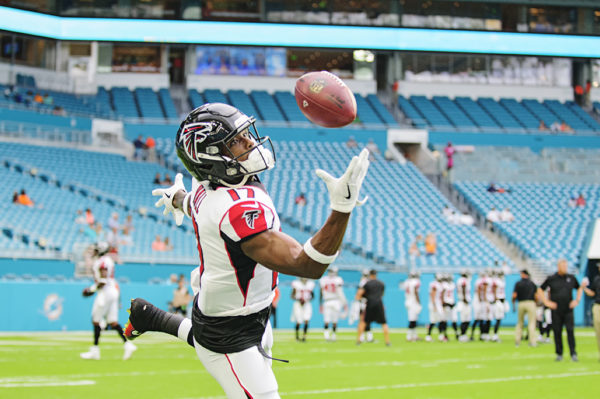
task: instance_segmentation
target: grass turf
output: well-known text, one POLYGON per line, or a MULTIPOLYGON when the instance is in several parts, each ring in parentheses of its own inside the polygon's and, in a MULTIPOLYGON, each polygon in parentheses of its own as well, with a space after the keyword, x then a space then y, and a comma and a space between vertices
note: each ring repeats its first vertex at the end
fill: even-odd
MULTIPOLYGON (((515 348, 511 329, 504 329, 501 343, 482 342, 462 343, 455 342, 406 343, 402 331, 392 332, 392 347, 383 346, 381 334, 376 329, 375 338, 381 342, 355 345, 355 334, 350 332, 339 333, 337 343, 326 343, 319 329, 312 330, 306 343, 297 343, 291 331, 275 331, 274 356, 290 360, 289 364, 274 362, 274 370, 282 398, 417 398, 421 399, 516 398, 544 397, 551 398, 578 398, 592 394, 600 381, 600 365, 593 330, 580 328, 577 332, 578 363, 571 362, 567 348, 564 362, 554 362, 554 345, 547 343, 531 349, 525 341, 519 348, 515 348)), ((176 339, 158 334, 147 334, 135 341, 138 349, 130 360, 122 362, 122 346, 114 331, 103 332, 100 343, 102 358, 99 362, 79 359, 79 353, 88 349, 92 337, 90 333, 60 333, 0 334, 0 398, 82 398, 89 399, 114 397, 151 399, 155 398, 192 399, 224 398, 223 391, 205 370, 192 349, 176 339)))

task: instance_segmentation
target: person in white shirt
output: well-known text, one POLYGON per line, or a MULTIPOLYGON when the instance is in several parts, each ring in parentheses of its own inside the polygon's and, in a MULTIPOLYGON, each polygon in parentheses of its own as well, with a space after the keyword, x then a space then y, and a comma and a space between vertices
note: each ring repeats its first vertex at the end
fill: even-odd
POLYGON ((506 299, 506 284, 503 271, 500 268, 494 271, 492 279, 492 291, 493 297, 492 312, 496 322, 494 328, 494 333, 490 339, 495 342, 500 342, 498 335, 498 331, 502 321, 509 309, 509 305, 506 299))
POLYGON ((490 284, 487 271, 482 271, 475 283, 475 297, 473 303, 473 308, 475 321, 472 325, 471 334, 471 340, 473 340, 476 327, 479 325, 480 333, 480 340, 487 340, 486 327, 489 320, 490 307, 488 297, 488 288, 490 284))
POLYGON ((114 330, 115 330, 124 343, 124 350, 123 359, 126 360, 130 358, 133 353, 137 348, 133 343, 126 340, 123 330, 118 321, 119 297, 119 289, 114 277, 115 268, 115 264, 112 258, 108 254, 110 247, 107 242, 99 242, 94 249, 94 257, 96 258, 92 267, 94 278, 94 284, 84 289, 83 296, 89 296, 96 295, 94 301, 92 309, 92 322, 94 330, 94 344, 87 352, 79 354, 82 359, 96 360, 100 359, 99 339, 101 334, 101 325, 106 322, 114 330))
POLYGON ((447 341, 448 340, 447 329, 449 323, 451 323, 453 329, 457 340, 459 339, 457 324, 457 310, 455 306, 456 301, 455 296, 455 286, 451 273, 447 273, 443 275, 442 286, 442 303, 443 309, 442 332, 447 341))
POLYGON ((419 290, 421 285, 420 276, 417 271, 411 271, 409 274, 409 278, 401 284, 401 289, 403 289, 405 296, 405 306, 407 310, 409 325, 406 339, 410 342, 414 342, 418 340, 418 336, 416 332, 416 329, 418 317, 422 309, 422 307, 419 295, 419 290))
POLYGON ((491 223, 495 223, 500 221, 501 220, 501 216, 499 211, 494 207, 492 207, 488 212, 486 215, 486 220, 491 223))
POLYGON ((471 284, 470 273, 466 270, 461 271, 461 277, 458 279, 456 284, 457 288, 458 301, 457 308, 457 313, 460 318, 460 331, 459 342, 468 342, 467 330, 472 319, 471 308, 471 284))
MULTIPOLYGON (((431 334, 432 330, 436 324, 441 323, 443 315, 442 298, 443 291, 441 282, 443 277, 440 273, 436 273, 435 279, 429 285, 429 304, 428 302, 429 320, 428 331, 425 340, 430 343, 432 340, 431 334)), ((443 341, 445 337, 441 333, 441 328, 438 324, 438 329, 440 330, 439 339, 443 341)))
POLYGON ((295 323, 296 340, 304 342, 306 339, 309 323, 312 317, 312 306, 311 302, 314 296, 314 291, 315 285, 314 281, 303 278, 292 281, 292 298, 294 301, 291 320, 295 323), (301 324, 304 324, 302 339, 299 335, 299 332, 301 324))
POLYGON ((347 312, 348 308, 346 298, 343 291, 344 280, 338 274, 338 268, 335 266, 330 266, 327 275, 321 278, 319 282, 320 288, 320 310, 323 315, 324 323, 324 334, 325 340, 336 341, 337 324, 342 315, 342 311, 347 312), (329 330, 330 323, 332 328, 331 333, 329 330))
POLYGON ((514 215, 512 213, 508 207, 501 212, 500 217, 500 221, 505 222, 513 222, 515 219, 514 215))

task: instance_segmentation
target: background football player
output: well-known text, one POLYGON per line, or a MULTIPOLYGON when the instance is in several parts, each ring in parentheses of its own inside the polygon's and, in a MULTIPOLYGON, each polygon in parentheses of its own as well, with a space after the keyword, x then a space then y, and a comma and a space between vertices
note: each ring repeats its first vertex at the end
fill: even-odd
POLYGON ((469 272, 467 270, 463 270, 456 284, 457 288, 458 303, 457 306, 457 315, 460 319, 460 331, 459 342, 468 342, 467 330, 472 319, 471 299, 471 281, 469 272))
POLYGON ((345 313, 348 310, 347 301, 343 291, 344 280, 338 274, 338 268, 334 266, 330 266, 327 275, 321 278, 319 282, 320 288, 320 308, 324 321, 324 338, 327 340, 336 341, 337 324, 342 314, 342 308, 345 313), (330 323, 332 327, 332 332, 328 331, 330 323))
POLYGON ((293 300, 294 300, 291 319, 295 324, 295 328, 296 340, 304 342, 306 339, 309 323, 312 317, 312 306, 311 302, 314 296, 314 291, 315 285, 314 281, 303 278, 292 281, 292 291, 291 295, 293 300), (304 324, 302 337, 299 336, 299 331, 301 324, 304 324))
POLYGON ((113 329, 117 332, 124 342, 124 350, 123 359, 128 360, 137 348, 132 342, 126 341, 122 328, 118 321, 119 297, 119 291, 118 286, 114 278, 115 265, 112 258, 108 253, 110 248, 107 242, 99 242, 94 249, 94 254, 95 260, 92 267, 94 279, 94 284, 84 289, 83 296, 90 296, 96 294, 92 309, 92 321, 94 333, 94 344, 88 351, 79 355, 82 359, 100 360, 99 340, 101 333, 101 323, 105 322, 113 329))
POLYGON ((459 337, 457 326, 457 313, 455 305, 456 301, 455 292, 455 286, 452 275, 451 273, 445 273, 441 282, 442 288, 442 303, 443 311, 442 328, 442 332, 447 341, 448 337, 447 332, 448 325, 451 325, 454 331, 457 341, 459 337))
POLYGON ((320 278, 327 268, 337 257, 352 210, 367 200, 359 200, 359 193, 369 165, 367 149, 354 157, 343 175, 338 179, 319 169, 315 172, 326 184, 329 195, 331 213, 320 230, 303 245, 280 231, 280 221, 272 201, 257 175, 275 165, 275 155, 269 137, 260 137, 255 126, 255 119, 226 104, 208 103, 192 111, 181 124, 175 142, 178 156, 193 178, 191 192, 186 192, 181 174, 176 175, 174 186, 154 190, 153 194, 161 197, 156 204, 157 208, 164 206, 164 214, 172 213, 178 226, 186 215, 190 218, 195 231, 200 266, 192 272, 191 283, 195 295, 191 319, 165 312, 140 298, 132 300, 129 321, 125 331, 126 336, 132 339, 147 331, 160 331, 175 336, 194 347, 205 368, 219 383, 229 399, 279 399, 278 386, 271 365, 272 330, 269 321, 269 310, 278 281, 278 272, 313 279, 320 278))
POLYGON ((416 329, 418 317, 422 309, 421 302, 419 296, 419 291, 421 284, 419 272, 415 271, 411 271, 407 280, 403 282, 401 287, 405 294, 405 306, 407 310, 409 324, 406 338, 410 343, 418 340, 416 329))
POLYGON ((509 311, 508 304, 506 300, 506 285, 504 273, 500 268, 494 272, 492 279, 492 291, 494 299, 492 307, 492 314, 496 321, 494 328, 494 333, 491 338, 492 341, 499 342, 498 331, 505 314, 509 311))
POLYGON ((475 329, 479 324, 480 332, 480 340, 486 340, 486 325, 489 318, 489 311, 488 290, 489 280, 487 275, 487 271, 483 271, 479 275, 475 282, 475 297, 473 303, 473 308, 475 320, 472 325, 470 340, 474 340, 475 329))
MULTIPOLYGON (((430 322, 429 322, 427 335, 425 339, 428 343, 432 341, 431 333, 436 324, 440 323, 442 319, 442 297, 443 289, 442 291, 441 281, 442 277, 441 273, 436 273, 435 280, 431 281, 429 285, 429 301, 428 305, 429 315, 430 322)), ((441 326, 437 325, 440 330, 439 340, 444 340, 444 337, 441 333, 441 326)))

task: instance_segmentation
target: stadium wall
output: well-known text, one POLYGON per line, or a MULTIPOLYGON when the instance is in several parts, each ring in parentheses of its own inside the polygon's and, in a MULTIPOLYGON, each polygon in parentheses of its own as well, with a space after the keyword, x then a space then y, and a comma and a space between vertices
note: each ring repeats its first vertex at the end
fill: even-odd
MULTIPOLYGON (((39 331, 90 330, 90 316, 93 299, 81 297, 81 292, 91 281, 47 282, 37 281, 12 281, 0 280, 0 300, 5 305, 0 308, 0 331, 39 331)), ((121 297, 121 307, 118 320, 123 324, 127 319, 128 299, 138 297, 142 297, 166 310, 176 286, 171 284, 150 284, 138 282, 120 283, 121 297)), ((381 272, 379 276, 386 284, 386 292, 384 298, 387 320, 391 328, 407 328, 407 318, 403 292, 399 287, 400 281, 406 278, 404 274, 381 272)), ((277 313, 278 319, 278 328, 294 328, 290 318, 293 301, 291 297, 291 282, 293 278, 289 276, 282 276, 280 287, 281 295, 277 313)), ((422 282, 420 296, 424 305, 418 324, 422 327, 428 323, 428 286, 434 276, 429 274, 421 277, 422 282)), ((353 300, 357 288, 358 272, 341 272, 348 284, 344 290, 349 303, 353 300), (355 276, 352 282, 347 275, 355 276)), ((322 316, 319 312, 318 287, 312 302, 313 308, 313 317, 310 324, 311 329, 321 329, 323 325, 322 316)), ((509 275, 506 280, 507 284, 507 296, 510 298, 514 284, 518 279, 518 275, 509 275)), ((514 325, 516 321, 516 314, 510 310, 503 322, 504 327, 514 325)), ((583 321, 583 306, 576 309, 576 324, 581 325, 583 321)), ((340 328, 356 328, 356 322, 351 326, 346 319, 339 322, 340 328)), ((118 267, 117 272, 120 276, 125 267, 118 267)))

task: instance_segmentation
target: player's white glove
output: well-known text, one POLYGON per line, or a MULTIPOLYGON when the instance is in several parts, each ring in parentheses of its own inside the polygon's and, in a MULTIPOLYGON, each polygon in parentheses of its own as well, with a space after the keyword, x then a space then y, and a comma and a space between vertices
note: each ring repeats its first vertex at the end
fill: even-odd
POLYGON ((358 199, 360 189, 367 172, 369 165, 369 152, 365 147, 358 156, 354 156, 344 174, 339 178, 335 178, 320 168, 316 170, 316 175, 325 182, 329 193, 331 209, 344 213, 349 213, 353 210, 355 206, 361 206, 367 201, 368 196, 361 200, 358 199))
POLYGON ((182 224, 184 217, 184 212, 180 209, 174 207, 173 202, 174 196, 180 189, 187 193, 184 186, 183 181, 183 177, 181 173, 177 173, 175 177, 174 184, 168 188, 165 189, 159 188, 153 190, 152 193, 153 196, 162 196, 154 205, 158 208, 164 206, 163 214, 166 215, 172 213, 175 219, 175 222, 178 226, 182 224))

